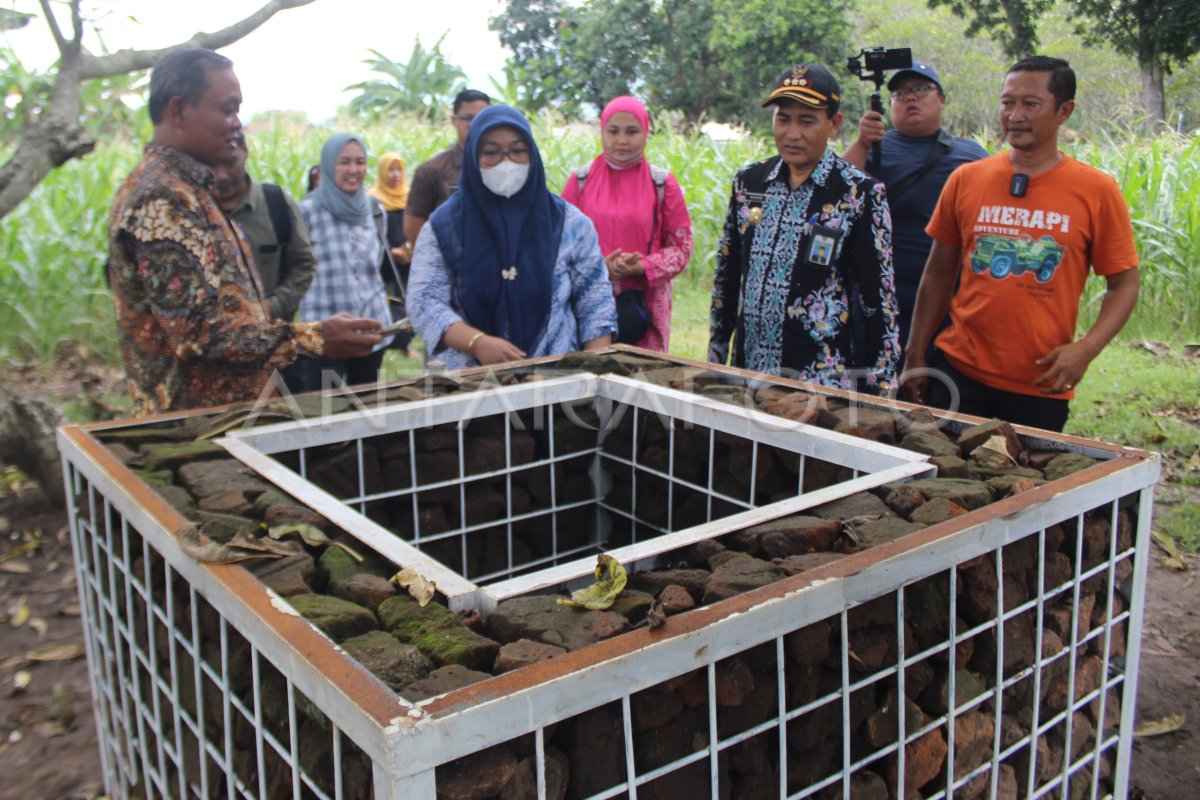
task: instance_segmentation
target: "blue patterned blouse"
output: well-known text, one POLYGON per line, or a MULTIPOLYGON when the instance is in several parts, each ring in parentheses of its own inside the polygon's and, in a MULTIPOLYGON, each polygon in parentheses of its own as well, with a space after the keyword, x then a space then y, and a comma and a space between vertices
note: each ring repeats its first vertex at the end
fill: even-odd
MULTIPOLYGON (((578 209, 568 204, 557 258, 554 266, 551 310, 544 333, 527 356, 531 358, 579 350, 584 343, 604 335, 616 333, 616 310, 611 287, 593 224, 578 209)), ((424 339, 428 358, 443 361, 450 370, 478 366, 478 362, 468 354, 442 346, 443 333, 455 322, 472 322, 463 318, 456 291, 457 277, 445 263, 432 225, 426 224, 420 232, 414 249, 407 294, 408 311, 415 329, 424 339)))
POLYGON ((734 343, 732 365, 770 374, 779 374, 837 388, 886 392, 894 385, 899 348, 891 240, 891 220, 883 186, 828 150, 811 175, 797 189, 790 189, 788 171, 779 156, 741 168, 736 176, 717 256, 710 321, 709 361, 724 363, 730 359, 730 338, 734 343), (860 298, 865 334, 856 345, 850 323, 852 301, 860 298))

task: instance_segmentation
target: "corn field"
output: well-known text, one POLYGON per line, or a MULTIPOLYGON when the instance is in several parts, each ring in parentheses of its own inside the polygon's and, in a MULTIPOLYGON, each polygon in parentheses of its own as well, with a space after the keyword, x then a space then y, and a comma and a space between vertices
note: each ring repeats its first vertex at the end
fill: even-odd
MULTIPOLYGON (((140 144, 125 140, 102 143, 92 155, 59 168, 16 210, 0 222, 0 359, 34 361, 49 368, 64 348, 82 349, 108 361, 119 360, 111 304, 104 275, 106 217, 112 194, 139 158, 140 144)), ((1165 135, 1155 139, 1115 138, 1072 145, 1072 155, 1113 175, 1119 181, 1131 210, 1143 264, 1142 299, 1126 334, 1169 339, 1200 339, 1200 203, 1200 140, 1165 135)), ((715 249, 727 203, 730 180, 738 166, 770 154, 774 147, 766 140, 715 142, 701 135, 675 133, 663 124, 647 146, 651 162, 671 169, 683 187, 693 222, 697 249, 687 272, 677 281, 673 352, 701 357, 707 333, 707 297, 715 249)), ((278 182, 299 198, 308 166, 316 162, 321 144, 331 130, 312 129, 299 132, 279 128, 250 132, 250 171, 258 180, 278 182)), ((594 127, 558 125, 548 117, 533 123, 552 191, 559 191, 573 168, 589 162, 599 150, 594 127)), ((399 152, 411 170, 450 142, 450 126, 406 119, 361 130, 372 162, 383 151, 399 152)), ((1103 281, 1093 278, 1084 299, 1083 326, 1091 323, 1104 290, 1103 281)))

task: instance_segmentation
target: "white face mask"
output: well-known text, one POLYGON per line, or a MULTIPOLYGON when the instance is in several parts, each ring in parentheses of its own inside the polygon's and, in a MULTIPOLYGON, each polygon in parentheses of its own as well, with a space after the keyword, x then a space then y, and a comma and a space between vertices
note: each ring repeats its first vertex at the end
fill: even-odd
POLYGON ((481 168, 481 179, 486 188, 498 195, 509 199, 521 189, 527 181, 530 168, 530 164, 517 164, 506 158, 496 166, 488 168, 481 168))

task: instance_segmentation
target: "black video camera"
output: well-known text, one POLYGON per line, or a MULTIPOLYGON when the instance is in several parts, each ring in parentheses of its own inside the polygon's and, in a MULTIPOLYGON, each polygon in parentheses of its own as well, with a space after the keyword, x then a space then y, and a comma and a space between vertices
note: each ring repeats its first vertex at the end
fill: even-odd
MULTIPOLYGON (((883 113, 881 94, 885 71, 908 69, 912 67, 911 48, 902 48, 890 49, 882 47, 865 48, 857 55, 847 58, 847 69, 861 80, 874 82, 875 90, 871 96, 871 107, 873 111, 883 113)), ((872 158, 877 168, 882 163, 881 146, 878 141, 872 147, 872 158)))
POLYGON ((877 88, 882 86, 883 72, 891 70, 907 69, 912 67, 912 57, 910 48, 889 49, 882 47, 864 48, 858 55, 849 57, 847 61, 848 70, 861 79, 875 81, 877 88))

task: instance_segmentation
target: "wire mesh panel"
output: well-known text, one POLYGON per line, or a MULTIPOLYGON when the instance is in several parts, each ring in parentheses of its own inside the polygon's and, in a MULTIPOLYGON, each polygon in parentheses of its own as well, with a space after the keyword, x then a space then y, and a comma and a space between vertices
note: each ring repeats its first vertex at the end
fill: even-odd
POLYGON ((627 562, 652 557, 667 550, 892 481, 932 472, 925 456, 632 380, 578 375, 536 383, 236 432, 220 442, 235 456, 396 563, 414 567, 435 581, 456 608, 475 606, 486 612, 500 599, 588 576, 601 550, 627 562))
POLYGON ((103 768, 110 793, 117 798, 301 798, 319 800, 366 798, 373 796, 371 760, 225 617, 145 539, 98 489, 68 463, 66 467, 74 548, 103 768))
MULTIPOLYGON (((653 627, 639 623, 510 671, 495 669, 410 701, 351 658, 344 639, 328 638, 241 566, 198 564, 180 545, 181 518, 84 430, 60 432, 103 768, 112 797, 279 798, 569 798, 1122 797, 1127 795, 1152 493, 1158 467, 1154 458, 1059 437, 1038 439, 1039 449, 1095 454, 1094 465, 952 517, 869 546, 858 539, 809 563, 761 583, 713 596, 653 627)), ((666 565, 686 574, 698 551, 746 542, 764 523, 838 502, 872 500, 929 471, 924 456, 757 413, 751 409, 612 376, 541 377, 533 382, 240 431, 223 441, 230 454, 396 564, 418 565, 450 602, 429 606, 444 619, 470 607, 485 613, 464 616, 487 628, 510 607, 578 579, 604 550, 629 567, 630 586, 666 565)))
MULTIPOLYGON (((1079 511, 1025 534, 1003 525, 983 526, 984 546, 964 559, 961 549, 924 547, 928 568, 917 575, 902 565, 890 575, 870 567, 835 589, 825 580, 737 611, 735 626, 722 619, 680 643, 644 641, 636 652, 590 670, 587 699, 576 696, 580 686, 565 675, 542 686, 550 708, 578 707, 545 720, 527 734, 437 767, 438 792, 448 791, 468 774, 520 775, 531 797, 620 798, 997 797, 1121 797, 1127 788, 1129 728, 1136 685, 1129 658, 1145 566, 1136 546, 1138 505, 1148 509, 1148 490, 1079 511), (852 601, 831 615, 822 612, 846 598, 852 601)), ((470 731, 469 710, 445 714, 445 738, 470 731)))

